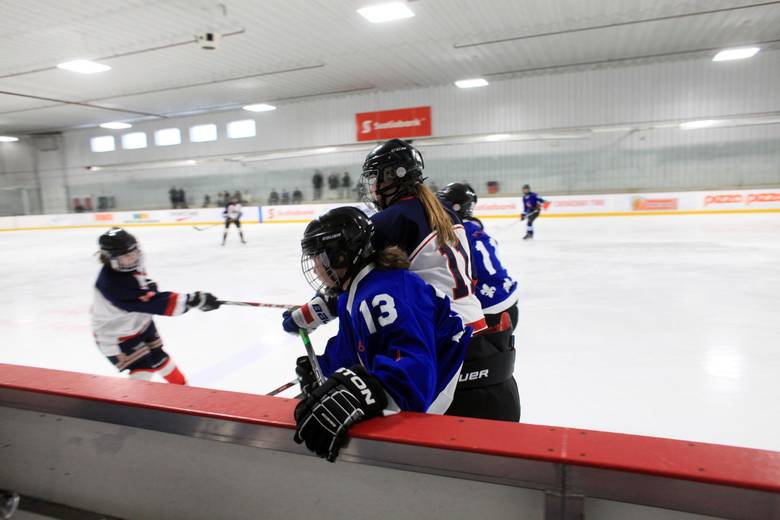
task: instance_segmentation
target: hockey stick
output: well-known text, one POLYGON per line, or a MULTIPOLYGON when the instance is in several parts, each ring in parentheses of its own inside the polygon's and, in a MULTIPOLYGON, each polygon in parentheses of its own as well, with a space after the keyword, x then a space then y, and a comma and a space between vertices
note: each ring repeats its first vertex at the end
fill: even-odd
POLYGON ((299 329, 299 334, 303 342, 311 365, 318 385, 322 385, 325 380, 316 355, 314 351, 307 332, 305 329, 299 329))
POLYGON ((219 223, 217 224, 213 224, 208 226, 202 227, 196 226, 192 226, 195 230, 199 231, 203 231, 223 224, 219 223))
POLYGON ((266 394, 268 396, 274 396, 294 386, 300 382, 300 378, 296 377, 295 379, 289 382, 282 385, 266 394))
POLYGON ((259 307, 272 308, 289 309, 297 306, 293 305, 284 304, 266 303, 254 302, 232 301, 219 300, 218 303, 221 305, 246 306, 259 307))

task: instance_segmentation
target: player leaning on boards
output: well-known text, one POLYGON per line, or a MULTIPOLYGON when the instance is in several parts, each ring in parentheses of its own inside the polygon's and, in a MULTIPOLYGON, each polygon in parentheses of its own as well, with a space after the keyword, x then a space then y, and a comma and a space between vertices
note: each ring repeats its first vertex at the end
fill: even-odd
MULTIPOLYGON (((470 243, 477 289, 476 293, 482 307, 488 327, 479 352, 470 349, 465 359, 461 377, 462 385, 479 381, 481 388, 474 391, 475 395, 482 394, 484 398, 483 407, 486 416, 495 416, 503 410, 490 410, 496 403, 515 402, 514 406, 505 408, 516 412, 514 416, 506 416, 507 420, 520 420, 520 404, 517 386, 514 376, 515 354, 513 331, 517 324, 518 312, 517 306, 518 294, 517 282, 513 280, 498 259, 496 241, 487 234, 481 221, 472 215, 478 199, 476 193, 470 185, 463 183, 450 183, 438 192, 437 196, 461 218, 470 243), (500 395, 501 399, 495 399, 494 395, 500 395)), ((460 415, 457 406, 449 411, 454 415, 460 415)))
POLYGON ((307 281, 319 293, 329 293, 337 298, 338 334, 328 341, 324 354, 318 358, 325 380, 321 386, 316 386, 312 365, 307 357, 299 357, 296 369, 306 396, 295 408, 296 431, 295 440, 320 456, 334 462, 349 427, 358 421, 401 410, 443 414, 452 401, 471 331, 450 308, 450 300, 409 270, 409 259, 400 248, 392 246, 376 252, 372 244, 373 224, 361 210, 351 207, 342 207, 330 211, 308 224, 302 240, 302 268, 307 281))
POLYGON ((545 200, 530 190, 530 186, 526 184, 522 187, 523 195, 523 212, 521 215, 521 220, 527 220, 527 232, 523 239, 523 240, 534 239, 534 232, 533 223, 540 214, 545 200))
POLYGON ((119 371, 129 371, 129 378, 151 380, 156 373, 172 384, 186 384, 185 377, 164 349, 153 320, 153 315, 177 316, 193 308, 208 311, 217 309, 220 305, 215 296, 206 292, 196 292, 188 294, 158 291, 157 284, 146 276, 143 254, 135 237, 123 229, 115 227, 100 236, 98 241, 100 260, 103 265, 95 285, 94 301, 92 308, 92 326, 94 338, 100 350, 119 371))
POLYGON ((246 244, 241 226, 240 220, 242 213, 242 205, 234 198, 230 199, 223 211, 223 217, 225 220, 225 226, 223 234, 222 246, 224 246, 227 238, 228 230, 231 224, 235 225, 239 233, 242 244, 246 244))
MULTIPOLYGON (((403 140, 393 139, 376 146, 366 157, 360 179, 361 191, 367 203, 373 206, 379 211, 370 217, 375 229, 372 241, 374 249, 380 251, 391 245, 399 246, 409 257, 411 271, 450 298, 452 310, 475 331, 469 349, 475 352, 482 352, 480 334, 487 329, 480 303, 474 293, 474 281, 471 277, 471 261, 468 239, 460 219, 450 210, 445 208, 436 197, 423 183, 423 158, 419 151, 403 140)), ((485 416, 484 398, 480 392, 470 392, 481 386, 485 379, 480 378, 457 392, 453 404, 462 416, 509 420, 517 415, 514 401, 497 395, 490 398, 498 400, 489 410, 498 412, 485 416)), ((284 318, 283 327, 292 333, 300 327, 311 330, 333 318, 335 314, 334 301, 318 296, 284 318)))

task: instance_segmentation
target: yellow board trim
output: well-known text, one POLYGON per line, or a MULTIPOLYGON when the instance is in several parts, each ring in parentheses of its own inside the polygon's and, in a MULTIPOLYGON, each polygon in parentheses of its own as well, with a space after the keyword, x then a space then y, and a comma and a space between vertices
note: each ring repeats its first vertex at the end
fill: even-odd
MULTIPOLYGON (((541 214, 539 218, 568 218, 591 217, 636 216, 683 215, 734 214, 763 213, 780 213, 780 209, 742 209, 740 210, 692 210, 670 211, 642 211, 620 212, 572 213, 548 214, 541 214)), ((95 228, 104 228, 116 225, 124 227, 161 227, 219 225, 224 221, 201 221, 199 222, 164 223, 131 223, 121 224, 108 222, 104 224, 95 224, 73 225, 26 227, 14 228, 0 228, 0 232, 17 231, 64 229, 95 228)), ((310 219, 291 219, 289 220, 277 220, 261 222, 265 224, 307 223, 310 219)), ((494 215, 476 216, 481 219, 519 219, 520 215, 494 215)), ((242 221, 242 224, 261 224, 257 219, 249 221, 242 221)))

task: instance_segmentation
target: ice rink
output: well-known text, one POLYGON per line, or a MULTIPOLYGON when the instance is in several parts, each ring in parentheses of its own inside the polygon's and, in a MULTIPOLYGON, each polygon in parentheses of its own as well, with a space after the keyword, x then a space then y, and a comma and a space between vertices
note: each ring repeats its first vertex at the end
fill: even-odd
MULTIPOLYGON (((780 214, 543 219, 537 222, 537 240, 523 243, 524 224, 506 220, 485 221, 489 232, 499 241, 499 254, 521 286, 516 375, 520 389, 523 422, 587 428, 780 450, 780 226, 780 214)), ((92 342, 89 310, 99 265, 94 253, 100 229, 0 232, 0 362, 112 375, 118 375, 92 342)), ((149 275, 165 290, 187 292, 206 289, 223 299, 299 304, 312 293, 299 271, 299 241, 304 225, 246 225, 248 244, 242 247, 235 234, 220 248, 221 227, 200 232, 188 227, 131 228, 142 244, 149 275)), ((227 307, 208 313, 193 311, 176 318, 156 317, 164 343, 192 385, 262 394, 294 377, 294 359, 304 352, 298 338, 281 332, 279 310, 227 307)), ((319 349, 335 329, 333 324, 311 336, 319 349)))

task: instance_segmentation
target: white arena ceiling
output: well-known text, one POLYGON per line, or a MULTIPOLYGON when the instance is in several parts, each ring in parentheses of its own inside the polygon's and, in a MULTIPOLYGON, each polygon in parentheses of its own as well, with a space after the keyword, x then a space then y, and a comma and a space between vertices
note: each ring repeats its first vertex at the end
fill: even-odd
POLYGON ((369 24, 355 10, 384 0, 62 0, 5 0, 0 19, 0 134, 14 135, 94 125, 110 121, 131 121, 237 108, 248 103, 271 102, 279 104, 306 98, 372 90, 389 90, 449 84, 459 79, 482 77, 495 81, 523 74, 548 74, 563 70, 623 65, 646 61, 707 58, 722 48, 757 44, 766 50, 780 45, 780 1, 687 0, 408 0, 415 17, 382 24, 369 24), (111 71, 88 75, 57 69, 59 62, 85 58, 111 66, 111 71), (195 40, 195 34, 217 32, 223 36, 218 50, 202 50, 195 40))

